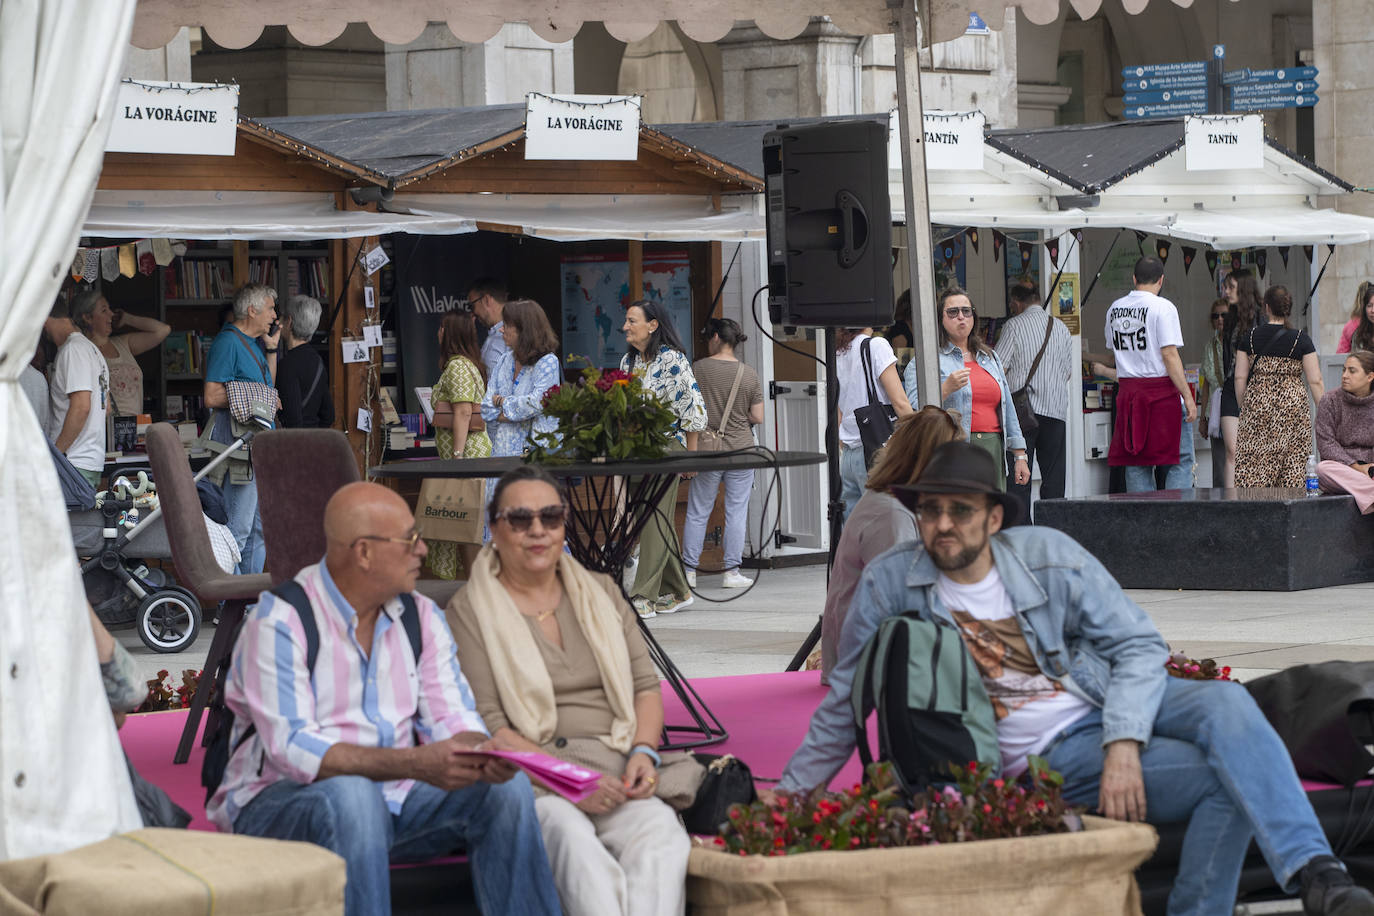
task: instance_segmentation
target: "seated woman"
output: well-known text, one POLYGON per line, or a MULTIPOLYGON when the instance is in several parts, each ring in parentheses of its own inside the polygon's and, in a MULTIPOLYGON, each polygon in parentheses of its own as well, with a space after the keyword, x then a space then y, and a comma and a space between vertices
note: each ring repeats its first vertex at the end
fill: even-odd
POLYGON ((917 538, 914 515, 887 491, 892 485, 908 485, 919 477, 931 452, 945 442, 963 438, 960 421, 955 414, 928 404, 914 414, 899 418, 890 439, 879 452, 869 472, 865 491, 846 521, 836 552, 822 617, 821 654, 822 683, 828 683, 828 674, 835 667, 840 636, 852 597, 865 566, 877 556, 897 544, 917 538))
POLYGON ((1358 350, 1348 356, 1343 367, 1340 388, 1325 393, 1319 400, 1315 432, 1319 456, 1318 477, 1324 491, 1351 494, 1363 514, 1374 512, 1374 392, 1374 351, 1358 350))
POLYGON ((537 790, 536 810, 564 909, 568 914, 682 914, 685 906, 685 879, 690 843, 668 800, 682 807, 690 803, 701 780, 702 768, 684 753, 661 758, 656 750, 664 718, 659 682, 633 612, 610 577, 590 573, 563 550, 566 502, 557 482, 538 466, 525 465, 505 474, 498 482, 488 511, 493 541, 479 553, 467 585, 455 595, 446 611, 459 648, 458 657, 497 748, 539 751, 604 773, 599 789, 576 805, 557 795, 537 790))

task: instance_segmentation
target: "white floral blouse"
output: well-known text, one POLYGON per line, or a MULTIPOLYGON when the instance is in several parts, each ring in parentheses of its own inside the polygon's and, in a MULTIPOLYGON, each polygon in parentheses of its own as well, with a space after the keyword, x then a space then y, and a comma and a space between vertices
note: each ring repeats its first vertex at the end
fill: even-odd
POLYGON ((644 383, 647 388, 667 401, 678 417, 678 427, 674 437, 685 446, 685 432, 702 432, 707 426, 706 408, 689 360, 681 351, 663 345, 655 358, 646 364, 640 354, 634 354, 633 361, 628 353, 621 359, 622 371, 634 371, 642 368, 644 383))

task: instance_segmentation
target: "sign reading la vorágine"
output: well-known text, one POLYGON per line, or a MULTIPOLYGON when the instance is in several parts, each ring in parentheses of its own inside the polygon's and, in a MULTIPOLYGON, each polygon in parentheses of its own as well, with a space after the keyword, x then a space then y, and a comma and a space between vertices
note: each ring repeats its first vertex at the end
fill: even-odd
POLYGON ((563 95, 554 96, 532 92, 527 95, 525 154, 526 160, 637 160, 640 121, 640 99, 636 96, 563 95))
POLYGON ((237 85, 166 82, 126 79, 120 83, 114 119, 106 146, 106 151, 171 154, 232 156, 235 151, 239 90, 237 85))
MULTIPOLYGON (((962 112, 929 110, 924 112, 924 149, 926 170, 982 170, 984 153, 983 147, 986 117, 982 112, 974 110, 962 112)), ((896 132, 899 128, 898 116, 895 109, 890 115, 889 168, 901 169, 901 153, 899 139, 896 132)))
POLYGON ((1263 168, 1264 141, 1262 116, 1255 114, 1241 115, 1198 115, 1186 117, 1185 126, 1185 163, 1187 171, 1253 169, 1263 168))

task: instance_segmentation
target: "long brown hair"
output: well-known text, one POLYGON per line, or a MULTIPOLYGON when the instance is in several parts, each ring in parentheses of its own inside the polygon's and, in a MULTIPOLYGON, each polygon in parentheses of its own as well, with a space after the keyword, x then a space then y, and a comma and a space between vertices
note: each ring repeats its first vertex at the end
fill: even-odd
POLYGON ((1226 281, 1235 280, 1237 289, 1237 302, 1232 312, 1232 316, 1229 322, 1237 339, 1248 332, 1260 320, 1261 294, 1255 275, 1247 267, 1230 272, 1226 281))
POLYGON ((960 420, 950 411, 928 404, 915 413, 898 419, 893 433, 878 455, 868 477, 866 487, 883 493, 893 486, 912 484, 918 479, 934 449, 943 443, 963 438, 960 420))
POLYGON ((1367 280, 1361 282, 1360 286, 1358 287, 1350 317, 1352 319, 1358 319, 1362 317, 1367 303, 1372 293, 1374 293, 1374 284, 1367 280))
POLYGON ((982 339, 978 325, 978 311, 967 291, 958 285, 952 285, 944 289, 937 297, 936 322, 939 332, 939 343, 942 348, 949 344, 949 337, 943 323, 943 314, 946 301, 956 296, 963 296, 969 299, 970 304, 973 308, 973 318, 968 340, 969 350, 973 353, 992 354, 991 350, 982 339))
POLYGON ((503 310, 503 322, 515 329, 517 337, 513 352, 516 363, 522 366, 532 365, 545 355, 555 352, 558 348, 558 340, 542 307, 532 299, 517 299, 506 303, 503 310))
POLYGON ((483 362, 477 336, 475 316, 471 312, 461 309, 453 309, 444 314, 440 323, 441 340, 440 347, 440 363, 441 371, 454 356, 461 356, 474 363, 481 375, 484 385, 487 381, 488 371, 483 362))
POLYGON ((1365 308, 1371 298, 1374 298, 1374 284, 1366 284, 1362 286, 1365 298, 1359 313, 1359 322, 1352 336, 1351 350, 1374 350, 1374 324, 1368 316, 1365 308))

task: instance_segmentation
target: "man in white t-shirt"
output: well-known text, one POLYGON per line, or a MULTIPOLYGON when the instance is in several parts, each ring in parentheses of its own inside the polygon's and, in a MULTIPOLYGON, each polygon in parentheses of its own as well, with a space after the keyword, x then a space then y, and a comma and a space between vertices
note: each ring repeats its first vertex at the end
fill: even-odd
POLYGON ((1374 895, 1355 885, 1333 854, 1285 748, 1246 689, 1235 683, 1184 680, 1166 675, 1167 646, 1152 622, 1096 559, 1064 533, 1042 526, 1005 527, 1019 511, 1019 500, 999 489, 992 455, 972 443, 955 441, 937 447, 914 487, 893 487, 893 495, 915 512, 920 538, 895 547, 868 564, 849 608, 828 693, 814 715, 806 739, 785 768, 777 790, 795 794, 828 784, 853 753, 857 737, 850 700, 855 667, 881 622, 897 614, 915 614, 957 625, 993 701, 1004 774, 1013 776, 1025 769, 1027 755, 1041 755, 1063 778, 1063 798, 1116 820, 1187 824, 1178 871, 1168 902, 1170 916, 1205 916, 1232 911, 1243 861, 1253 836, 1281 887, 1302 892, 1305 914, 1374 914, 1374 895))
POLYGON ((909 415, 913 409, 904 390, 896 366, 896 358, 891 346, 885 339, 873 336, 872 328, 842 329, 837 331, 836 377, 839 385, 838 408, 840 455, 841 496, 844 504, 843 516, 847 519, 862 495, 868 477, 868 468, 854 410, 869 404, 868 391, 862 356, 865 341, 870 341, 867 348, 871 375, 878 400, 893 407, 899 417, 909 415))
POLYGON ((1108 456, 1110 466, 1124 466, 1127 492, 1156 490, 1155 467, 1168 467, 1165 489, 1180 489, 1193 487, 1193 455, 1192 428, 1198 409, 1187 383, 1179 351, 1184 342, 1175 305, 1160 296, 1164 281, 1164 268, 1159 258, 1140 257, 1134 268, 1135 290, 1114 302, 1106 311, 1105 334, 1108 347, 1113 351, 1117 379, 1116 420, 1108 456))
POLYGON ((112 314, 98 287, 76 294, 69 307, 65 303, 55 306, 48 320, 52 339, 62 338, 52 371, 49 388, 50 412, 47 428, 48 437, 89 483, 98 488, 106 457, 106 411, 109 387, 107 364, 99 349, 81 331, 97 325, 107 334, 112 323, 112 314))

